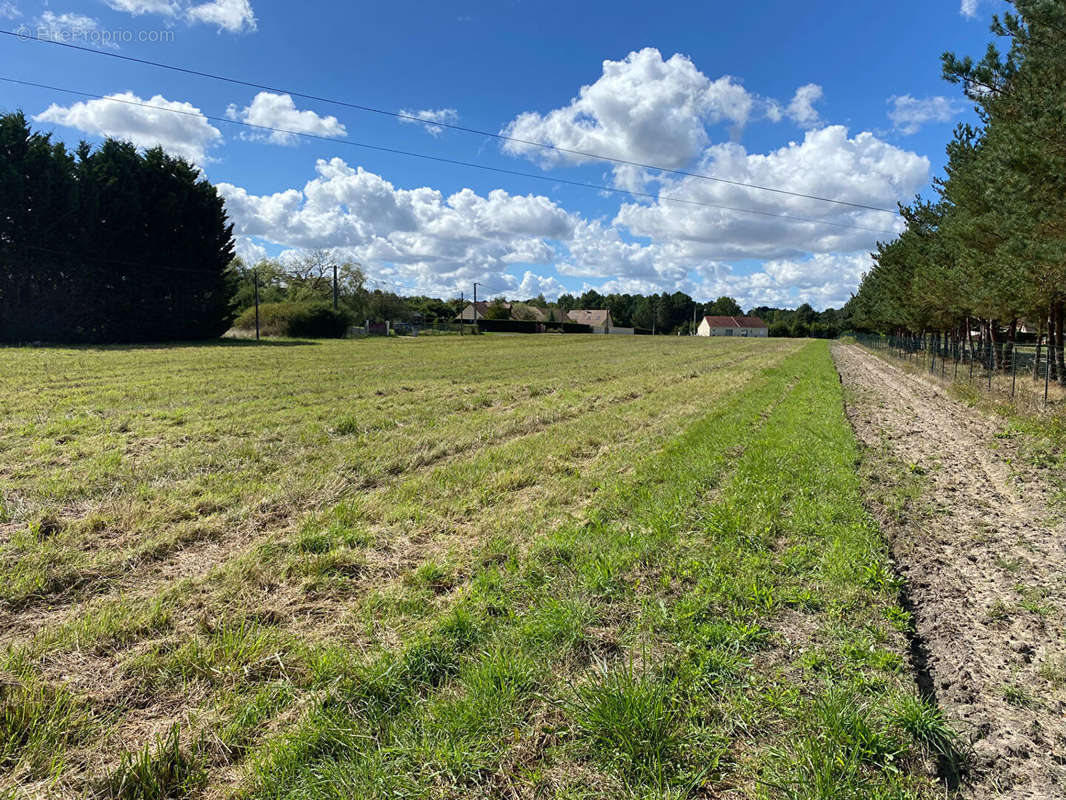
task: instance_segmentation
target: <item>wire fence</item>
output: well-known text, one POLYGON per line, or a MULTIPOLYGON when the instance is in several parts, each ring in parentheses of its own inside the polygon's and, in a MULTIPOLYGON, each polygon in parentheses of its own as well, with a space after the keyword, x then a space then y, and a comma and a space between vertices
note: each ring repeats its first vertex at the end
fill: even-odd
POLYGON ((931 336, 884 336, 861 334, 854 336, 859 344, 895 359, 946 382, 966 385, 973 390, 1004 398, 1035 408, 1043 408, 1066 402, 1066 367, 1063 349, 1042 343, 970 342, 931 336))
POLYGON ((416 322, 368 322, 349 327, 346 334, 346 338, 351 338, 399 336, 467 335, 477 332, 474 324, 438 321, 416 322))

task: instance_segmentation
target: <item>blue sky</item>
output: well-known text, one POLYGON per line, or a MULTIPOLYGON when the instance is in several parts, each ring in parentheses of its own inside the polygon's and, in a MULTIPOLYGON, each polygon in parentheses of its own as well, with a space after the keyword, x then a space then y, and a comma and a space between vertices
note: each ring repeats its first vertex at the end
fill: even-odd
POLYGON ((3 82, 0 108, 25 110, 35 126, 71 143, 110 135, 163 146, 198 163, 225 196, 244 258, 289 257, 307 248, 328 248, 363 265, 371 278, 400 291, 454 296, 478 282, 510 298, 583 291, 685 291, 700 300, 730 293, 746 305, 840 305, 869 266, 868 250, 900 226, 891 214, 604 162, 432 126, 435 120, 620 159, 884 208, 927 190, 955 122, 974 119, 958 88, 940 80, 939 56, 945 50, 981 55, 989 38, 988 25, 1001 0, 875 3, 583 3, 336 3, 242 0, 0 0, 0 26, 31 39, 56 39, 90 47, 96 54, 0 36, 0 76, 113 98, 105 101, 3 82), (96 52, 144 58, 303 93, 425 117, 426 125, 120 61, 96 52), (534 174, 541 179, 496 173, 360 148, 345 142, 361 142, 534 174), (561 184, 560 180, 599 184, 653 195, 636 197, 561 184), (228 119, 282 129, 275 133, 228 123, 228 119))

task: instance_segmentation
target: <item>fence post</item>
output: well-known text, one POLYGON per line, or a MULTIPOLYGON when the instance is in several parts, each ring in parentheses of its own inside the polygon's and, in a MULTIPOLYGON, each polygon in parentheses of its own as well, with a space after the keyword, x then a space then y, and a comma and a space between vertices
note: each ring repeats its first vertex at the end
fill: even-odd
POLYGON ((1046 356, 1045 381, 1044 394, 1044 406, 1046 407, 1048 399, 1048 395, 1051 360, 1053 356, 1051 349, 1050 342, 1049 346, 1045 348, 1046 356))
POLYGON ((1013 401, 1015 394, 1017 365, 1017 353, 1015 348, 1012 348, 1011 352, 1012 374, 1011 397, 1013 401))
POLYGON ((256 340, 260 341, 260 309, 259 294, 258 275, 257 270, 253 270, 254 293, 255 313, 255 322, 256 340))

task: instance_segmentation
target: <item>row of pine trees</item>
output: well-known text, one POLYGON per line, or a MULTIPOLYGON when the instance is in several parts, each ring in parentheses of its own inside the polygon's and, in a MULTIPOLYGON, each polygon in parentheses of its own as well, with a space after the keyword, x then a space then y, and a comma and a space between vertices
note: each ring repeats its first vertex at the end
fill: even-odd
POLYGON ((1002 50, 992 43, 980 60, 948 53, 943 56, 944 78, 960 86, 977 110, 981 125, 959 125, 947 150, 948 160, 944 176, 935 180, 935 197, 902 207, 907 229, 894 241, 879 244, 872 267, 848 307, 858 328, 934 339, 939 348, 972 348, 988 354, 991 363, 1006 363, 1023 326, 1052 351, 1051 374, 1066 383, 1064 308, 1066 297, 1066 4, 1061 0, 1012 0, 1015 11, 996 17, 991 28, 1004 44, 1002 50))
POLYGON ((221 197, 195 167, 156 148, 142 153, 131 143, 108 140, 95 150, 83 143, 74 154, 47 135, 31 131, 23 114, 11 113, 0 117, 0 341, 126 342, 207 339, 223 334, 231 320, 233 237, 221 197))

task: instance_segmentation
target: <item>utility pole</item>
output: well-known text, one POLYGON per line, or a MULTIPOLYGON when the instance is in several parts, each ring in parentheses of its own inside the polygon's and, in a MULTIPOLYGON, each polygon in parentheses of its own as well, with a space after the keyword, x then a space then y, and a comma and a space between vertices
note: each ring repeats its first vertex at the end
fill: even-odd
POLYGON ((460 315, 459 314, 460 322, 460 336, 464 335, 464 326, 463 314, 465 310, 465 295, 461 290, 461 294, 460 315))
POLYGON ((692 327, 690 335, 694 336, 696 335, 697 327, 696 321, 697 317, 697 312, 700 307, 694 305, 692 327))
POLYGON ((336 311, 338 307, 338 266, 335 260, 332 266, 333 272, 333 307, 336 311))
POLYGON ((260 341, 260 326, 259 303, 259 291, 257 270, 253 270, 254 295, 255 311, 256 340, 260 341))

